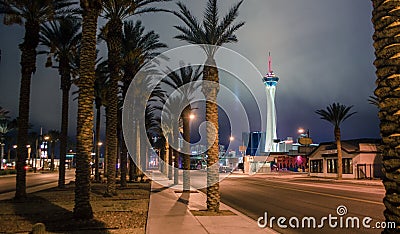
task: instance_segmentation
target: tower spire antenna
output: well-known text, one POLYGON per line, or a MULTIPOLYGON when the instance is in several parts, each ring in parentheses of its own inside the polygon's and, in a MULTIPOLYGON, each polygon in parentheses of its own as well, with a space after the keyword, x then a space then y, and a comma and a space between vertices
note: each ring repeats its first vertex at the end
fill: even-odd
POLYGON ((268 60, 268 71, 271 75, 272 71, 272 59, 269 51, 268 60))

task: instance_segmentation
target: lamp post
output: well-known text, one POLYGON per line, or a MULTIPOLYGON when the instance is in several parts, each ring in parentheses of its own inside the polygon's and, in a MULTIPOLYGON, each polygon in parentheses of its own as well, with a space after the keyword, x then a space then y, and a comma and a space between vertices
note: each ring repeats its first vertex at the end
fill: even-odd
POLYGON ((101 147, 103 143, 99 141, 97 144, 96 150, 95 163, 95 176, 96 181, 99 181, 100 180, 99 167, 100 149, 100 147, 101 147))
MULTIPOLYGON (((15 152, 15 156, 14 161, 15 162, 17 158, 17 152, 16 148, 17 150, 17 145, 13 145, 13 148, 15 152)), ((13 165, 15 165, 14 163, 13 165)), ((10 161, 11 161, 11 160, 10 159, 10 161)))
POLYGON ((304 136, 308 138, 309 138, 310 135, 309 130, 308 128, 306 132, 305 129, 301 128, 300 129, 299 127, 298 132, 300 135, 300 136, 304 137, 304 136))

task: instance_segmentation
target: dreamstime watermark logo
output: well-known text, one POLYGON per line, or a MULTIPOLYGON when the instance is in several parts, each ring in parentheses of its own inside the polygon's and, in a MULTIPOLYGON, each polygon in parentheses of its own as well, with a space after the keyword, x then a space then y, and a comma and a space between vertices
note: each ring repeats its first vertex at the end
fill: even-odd
POLYGON ((373 222, 373 218, 366 216, 362 218, 351 216, 346 216, 348 212, 347 207, 343 205, 339 205, 336 210, 336 215, 329 214, 318 219, 312 216, 306 216, 301 218, 297 217, 277 217, 273 216, 269 217, 267 212, 263 213, 265 215, 258 218, 257 223, 260 228, 267 228, 265 227, 273 228, 275 224, 280 228, 285 229, 289 228, 296 229, 302 228, 315 229, 320 229, 328 227, 334 229, 338 228, 353 229, 358 229, 362 228, 369 229, 396 229, 396 222, 373 222))
MULTIPOLYGON (((162 172, 175 171, 170 158, 161 158, 159 153, 153 152, 147 153, 148 149, 152 149, 152 140, 148 133, 149 127, 151 121, 148 113, 149 109, 149 100, 155 100, 158 92, 163 89, 165 100, 161 101, 162 106, 154 112, 160 120, 158 134, 162 133, 165 138, 170 150, 175 150, 175 158, 178 154, 199 155, 205 155, 218 135, 218 126, 214 126, 211 121, 205 121, 199 124, 198 134, 201 138, 196 144, 184 141, 182 135, 182 114, 189 105, 191 108, 201 106, 196 112, 205 111, 206 102, 217 104, 219 110, 229 120, 228 124, 224 122, 225 126, 229 125, 231 133, 238 136, 245 132, 250 132, 250 129, 265 129, 266 111, 266 97, 265 88, 262 82, 262 73, 245 57, 230 49, 208 45, 189 45, 169 50, 154 59, 140 70, 131 83, 125 97, 122 116, 124 138, 130 155, 136 164, 146 175, 154 180, 151 174, 146 172, 150 166, 158 165, 162 172), (192 76, 198 68, 204 69, 207 62, 209 66, 215 66, 218 70, 219 82, 209 81, 200 79, 189 82, 182 86, 172 88, 165 84, 165 80, 170 80, 173 72, 178 75, 172 79, 179 79, 179 75, 190 72, 187 68, 192 67, 192 76), (204 47, 213 48, 216 52, 214 56, 216 64, 209 60, 203 50, 204 47), (215 93, 211 94, 217 89, 217 99, 215 93), (213 95, 214 99, 206 98, 213 95)), ((179 175, 190 173, 196 182, 190 185, 198 189, 207 187, 207 173, 203 171, 180 170, 179 175)), ((212 170, 218 170, 219 164, 217 159, 213 165, 207 165, 212 170)), ((222 174, 217 182, 226 177, 229 174, 222 174)), ((205 112, 197 114, 204 116, 205 112)), ((201 121, 197 119, 193 121, 201 121)))

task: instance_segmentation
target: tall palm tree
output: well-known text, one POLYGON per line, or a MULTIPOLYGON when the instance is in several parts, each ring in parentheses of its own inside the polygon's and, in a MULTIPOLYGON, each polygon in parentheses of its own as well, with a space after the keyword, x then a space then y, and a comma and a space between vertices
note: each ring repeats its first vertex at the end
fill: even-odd
MULTIPOLYGON (((153 31, 145 32, 145 27, 143 26, 141 21, 125 21, 124 26, 122 42, 122 69, 123 73, 122 82, 122 97, 124 100, 130 84, 139 70, 143 68, 149 61, 160 54, 159 49, 167 47, 167 45, 159 41, 159 35, 153 31)), ((125 142, 122 135, 121 139, 122 153, 121 164, 125 164, 125 156, 127 153, 125 142)), ((125 179, 125 167, 121 167, 121 184, 122 186, 125 179)), ((130 170, 132 173, 133 166, 133 162, 130 157, 130 170)), ((122 122, 120 119, 120 125, 122 122)))
POLYGON ((94 84, 95 98, 96 117, 96 121, 95 126, 96 126, 95 133, 95 181, 100 182, 99 164, 100 160, 99 161, 100 151, 100 142, 101 108, 102 106, 106 106, 107 100, 106 101, 107 85, 107 81, 109 77, 107 66, 107 62, 106 61, 97 64, 96 69, 96 79, 94 84))
POLYGON ((59 10, 69 6, 73 3, 69 0, 39 0, 35 1, 27 0, 0 0, 0 14, 4 14, 4 24, 8 25, 13 24, 17 24, 24 25, 25 31, 24 41, 19 46, 21 53, 21 78, 20 89, 18 123, 18 149, 16 170, 17 168, 15 199, 24 199, 26 196, 26 171, 24 170, 25 162, 28 152, 26 146, 28 138, 29 111, 30 103, 30 98, 31 76, 36 70, 36 49, 39 43, 39 33, 41 24, 53 18, 59 10))
POLYGON ((374 63, 376 67, 377 85, 375 92, 378 102, 379 111, 378 116, 380 120, 380 131, 383 142, 383 168, 384 176, 383 181, 386 191, 384 202, 386 208, 384 214, 387 221, 396 222, 396 229, 385 229, 383 233, 398 233, 400 228, 399 196, 400 190, 398 179, 398 173, 400 169, 399 158, 400 160, 399 141, 399 135, 400 123, 397 116, 400 112, 400 104, 398 100, 399 80, 400 75, 398 68, 399 64, 397 55, 400 51, 400 47, 398 43, 398 31, 400 27, 397 22, 399 18, 398 10, 399 6, 398 1, 391 0, 387 1, 377 0, 372 0, 373 5, 372 20, 375 31, 373 36, 376 59, 374 63))
POLYGON ((95 71, 96 53, 96 42, 97 20, 101 11, 101 0, 80 0, 80 5, 82 9, 82 35, 80 57, 79 64, 80 64, 78 88, 79 88, 77 123, 77 135, 76 158, 76 179, 75 194, 74 217, 78 219, 89 219, 93 218, 93 211, 90 202, 90 168, 91 152, 93 147, 92 136, 94 114, 93 112, 95 71))
POLYGON ((190 124, 192 108, 190 103, 196 90, 200 85, 200 82, 198 82, 202 74, 201 66, 198 66, 195 70, 191 65, 186 66, 182 61, 180 64, 180 69, 177 71, 173 71, 168 68, 167 74, 169 79, 163 79, 162 82, 173 89, 179 91, 175 93, 179 96, 180 101, 177 106, 176 103, 173 104, 175 110, 182 111, 180 117, 183 123, 184 154, 183 155, 183 191, 186 192, 190 191, 190 154, 187 152, 190 152, 190 124))
MULTIPOLYGON (((54 171, 55 166, 54 165, 54 158, 56 142, 58 142, 60 138, 60 132, 56 130, 50 130, 47 135, 49 137, 50 145, 51 159, 50 170, 53 171, 54 171)), ((65 169, 65 164, 64 167, 65 169)), ((60 165, 61 167, 61 164, 60 165)))
POLYGON ((48 61, 45 66, 52 66, 52 58, 58 63, 58 69, 61 79, 62 101, 62 111, 60 141, 60 161, 58 187, 63 189, 65 186, 65 165, 67 149, 69 105, 69 94, 72 82, 73 74, 77 73, 74 63, 79 54, 78 48, 80 43, 81 35, 80 31, 81 27, 81 22, 79 19, 65 18, 58 21, 52 21, 47 24, 41 25, 40 44, 49 48, 50 49, 44 52, 48 55, 48 61))
POLYGON ((107 180, 107 187, 105 195, 112 196, 116 194, 115 175, 114 177, 115 167, 112 163, 116 161, 117 153, 117 136, 118 114, 118 83, 121 79, 120 75, 121 63, 121 55, 123 32, 123 21, 127 18, 133 15, 142 13, 160 11, 160 9, 147 6, 153 3, 165 1, 166 0, 102 0, 103 12, 102 17, 108 20, 108 21, 103 29, 103 33, 108 49, 108 65, 110 72, 110 76, 109 87, 107 97, 109 104, 106 109, 106 134, 108 167, 107 180))
POLYGON ((206 54, 207 58, 203 72, 203 78, 204 82, 202 88, 204 94, 206 99, 206 121, 208 121, 207 128, 208 153, 207 168, 207 210, 218 212, 220 200, 219 187, 218 178, 219 180, 219 160, 218 156, 219 152, 218 141, 218 121, 217 96, 219 89, 219 79, 217 65, 214 56, 217 51, 219 46, 229 43, 237 42, 237 38, 235 32, 244 25, 244 21, 237 24, 233 24, 239 13, 239 8, 243 1, 240 1, 231 8, 225 17, 220 18, 219 12, 217 4, 217 0, 208 0, 206 8, 204 12, 204 18, 201 23, 195 18, 189 10, 182 2, 178 2, 179 12, 174 12, 175 15, 181 19, 185 26, 174 26, 181 33, 174 38, 193 44, 199 44, 206 54))
POLYGON ((348 106, 348 107, 339 103, 334 103, 325 108, 327 109, 320 109, 314 112, 319 115, 321 119, 325 120, 329 122, 334 125, 334 133, 337 149, 338 160, 337 162, 338 180, 342 180, 342 158, 341 137, 340 126, 342 122, 343 122, 350 117, 356 113, 357 112, 351 112, 350 114, 350 111, 353 106, 348 106))

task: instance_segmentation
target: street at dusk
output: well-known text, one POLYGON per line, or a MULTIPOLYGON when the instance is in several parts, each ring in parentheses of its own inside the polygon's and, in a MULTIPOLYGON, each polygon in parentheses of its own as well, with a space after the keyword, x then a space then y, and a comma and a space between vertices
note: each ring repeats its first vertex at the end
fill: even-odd
POLYGON ((319 233, 400 233, 400 88, 400 0, 231 0, 0 0, 0 169, 0 233, 103 233, 166 234, 319 233))
MULTIPOLYGON (((373 221, 370 226, 374 226, 376 222, 380 222, 384 221, 382 200, 384 196, 385 190, 379 181, 369 183, 373 185, 365 185, 358 183, 339 183, 328 180, 319 180, 303 177, 281 179, 263 175, 249 177, 231 177, 224 180, 221 184, 221 200, 225 203, 242 212, 255 220, 264 215, 264 212, 268 212, 268 216, 280 217, 280 216, 301 218, 305 216, 310 216, 315 217, 319 224, 320 218, 331 214, 337 216, 336 209, 339 205, 344 205, 348 211, 347 216, 358 217, 361 219, 366 216, 371 217, 373 221)), ((328 233, 343 233, 344 230, 329 228, 327 221, 324 228, 283 229, 278 227, 275 220, 274 227, 275 230, 282 233, 318 233, 322 231, 328 233)), ((360 225, 360 229, 346 229, 346 233, 376 233, 379 231, 374 229, 367 230, 360 225)))

